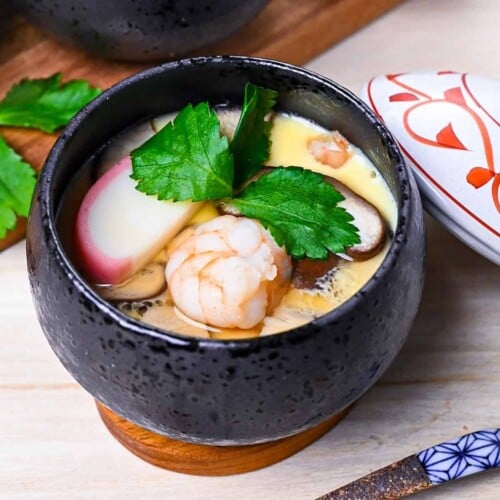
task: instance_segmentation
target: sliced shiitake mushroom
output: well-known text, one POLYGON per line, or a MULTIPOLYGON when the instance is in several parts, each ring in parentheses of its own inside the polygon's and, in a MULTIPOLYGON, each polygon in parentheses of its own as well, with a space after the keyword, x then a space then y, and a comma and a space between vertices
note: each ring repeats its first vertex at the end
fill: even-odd
MULTIPOLYGON (((220 125, 221 134, 225 136, 230 140, 232 140, 238 124, 241 112, 240 108, 224 106, 217 106, 215 109, 220 125)), ((166 114, 153 118, 151 122, 154 131, 157 132, 174 119, 176 115, 170 114, 166 114)))
POLYGON ((118 309, 134 319, 139 320, 152 326, 166 330, 197 337, 209 338, 209 331, 202 325, 196 326, 192 321, 185 317, 182 313, 177 314, 172 299, 167 289, 160 294, 147 300, 131 301, 124 301, 117 304, 118 309))
POLYGON ((324 176, 324 179, 335 187, 346 199, 338 204, 349 212, 354 217, 353 224, 359 229, 360 243, 346 249, 346 254, 354 260, 361 261, 369 259, 379 253, 383 247, 386 239, 386 225, 377 208, 360 196, 355 193, 339 181, 330 177, 324 176))
POLYGON ((240 108, 222 107, 218 107, 216 111, 219 121, 221 134, 227 137, 231 141, 232 141, 238 124, 241 112, 240 108))
POLYGON ((96 180, 118 163, 123 158, 130 154, 130 152, 141 145, 154 135, 155 131, 150 120, 131 127, 119 135, 119 136, 103 149, 96 160, 98 167, 95 173, 96 180))
POLYGON ((167 286, 165 276, 165 264, 158 262, 152 262, 133 275, 124 284, 109 286, 99 286, 99 293, 104 299, 112 301, 131 301, 145 299, 156 296, 164 290, 167 286))
POLYGON ((335 254, 329 253, 327 260, 317 260, 306 258, 298 260, 294 260, 294 269, 292 275, 292 284, 295 288, 304 289, 315 289, 318 285, 318 280, 334 268, 336 267, 339 261, 339 257, 335 254))
MULTIPOLYGON (((342 182, 324 175, 325 180, 334 186, 346 198, 339 205, 347 210, 354 218, 353 224, 358 228, 361 242, 346 249, 346 255, 356 261, 364 261, 378 254, 383 248, 386 238, 386 226, 378 210, 371 204, 348 188, 342 182)), ((292 278, 292 283, 296 288, 307 289, 313 289, 317 287, 318 280, 337 266, 340 256, 330 254, 327 260, 319 260, 303 259, 296 261, 292 278)))
MULTIPOLYGON (((367 260, 379 253, 383 247, 386 239, 386 226, 377 208, 360 196, 355 193, 341 182, 329 176, 323 176, 324 180, 334 186, 345 198, 339 205, 347 210, 354 218, 353 224, 358 228, 361 242, 345 250, 347 255, 351 260, 359 261, 367 260)), ((327 260, 322 260, 303 259, 295 261, 294 271, 292 277, 292 283, 296 288, 307 289, 312 289, 316 287, 317 280, 337 266, 340 256, 330 254, 327 260)), ((241 215, 235 207, 230 204, 223 204, 220 208, 221 212, 234 215, 241 215)), ((274 167, 265 167, 245 184, 257 180, 260 176, 269 172, 274 167)))
POLYGON ((155 134, 158 132, 175 118, 175 114, 171 113, 167 113, 153 118, 151 120, 151 124, 155 134))
POLYGON ((208 330, 201 325, 198 327, 187 322, 178 317, 173 307, 167 307, 161 304, 153 304, 142 316, 141 320, 146 323, 166 330, 197 337, 206 338, 210 337, 208 330))

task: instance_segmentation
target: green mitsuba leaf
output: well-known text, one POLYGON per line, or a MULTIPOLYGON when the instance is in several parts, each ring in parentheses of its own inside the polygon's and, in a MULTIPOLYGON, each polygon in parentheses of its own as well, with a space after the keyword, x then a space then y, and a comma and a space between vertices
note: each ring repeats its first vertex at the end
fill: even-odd
POLYGON ((244 101, 240 118, 230 147, 234 158, 235 168, 234 186, 237 188, 258 172, 268 159, 271 144, 270 135, 272 125, 271 121, 265 119, 266 115, 272 110, 276 102, 277 94, 275 90, 264 88, 248 83, 245 88, 244 101))
POLYGON ((189 200, 196 201, 217 199, 231 196, 234 172, 233 159, 230 153, 227 137, 221 137, 218 117, 205 101, 194 107, 190 104, 183 109, 176 118, 140 147, 131 153, 133 168, 132 178, 138 181, 137 189, 149 195, 155 195, 161 200, 171 200, 176 201, 189 200))
POLYGON ((29 212, 31 200, 36 180, 36 173, 32 167, 23 161, 19 155, 11 148, 7 144, 1 136, 0 139, 0 239, 5 237, 7 230, 15 228, 17 216, 27 217, 29 212))
POLYGON ((137 189, 149 195, 155 195, 161 200, 182 201, 222 200, 226 205, 231 205, 244 216, 257 219, 269 230, 278 244, 285 246, 288 253, 295 258, 327 259, 329 252, 340 253, 360 241, 357 228, 352 224, 353 218, 347 211, 337 205, 345 198, 319 174, 299 167, 278 167, 249 184, 234 198, 234 192, 261 170, 269 156, 271 123, 265 119, 276 103, 276 91, 248 84, 245 89, 243 110, 231 146, 221 134, 219 121, 215 112, 204 102, 194 107, 190 104, 180 111, 176 118, 140 147, 131 153, 133 168, 132 178, 137 181, 137 189))
POLYGON ((61 85, 61 74, 56 74, 48 78, 42 79, 25 79, 13 86, 6 96, 0 103, 0 125, 36 128, 46 132, 53 132, 59 128, 66 125, 77 112, 100 93, 100 89, 91 87, 85 80, 74 80, 61 85))
POLYGON ((248 185, 236 198, 226 201, 248 217, 258 219, 271 233, 278 244, 286 247, 288 253, 296 259, 307 257, 313 259, 327 259, 328 252, 337 253, 344 252, 345 248, 360 242, 357 228, 352 224, 353 218, 346 210, 337 205, 344 198, 333 186, 325 181, 320 174, 298 167, 277 167, 248 185))

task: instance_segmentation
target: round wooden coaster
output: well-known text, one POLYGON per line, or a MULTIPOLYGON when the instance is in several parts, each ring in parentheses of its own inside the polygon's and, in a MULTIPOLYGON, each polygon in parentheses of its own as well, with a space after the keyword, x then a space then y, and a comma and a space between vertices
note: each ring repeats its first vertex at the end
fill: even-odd
POLYGON ((313 428, 293 436, 270 442, 260 444, 240 446, 216 446, 187 443, 156 434, 127 421, 96 401, 97 407, 100 415, 107 428, 116 439, 130 451, 147 462, 172 471, 196 475, 219 476, 248 472, 271 465, 292 455, 309 445, 322 436, 340 421, 348 412, 350 408, 346 409, 313 428))

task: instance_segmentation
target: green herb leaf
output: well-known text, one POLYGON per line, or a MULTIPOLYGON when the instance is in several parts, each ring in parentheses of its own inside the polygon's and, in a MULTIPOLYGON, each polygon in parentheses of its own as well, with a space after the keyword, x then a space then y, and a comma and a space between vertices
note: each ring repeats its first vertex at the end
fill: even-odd
POLYGON ((75 113, 101 92, 100 90, 92 87, 84 80, 74 80, 61 85, 61 74, 56 74, 46 79, 25 79, 13 86, 6 96, 0 103, 0 125, 4 125, 36 128, 46 132, 52 132, 68 123, 75 113))
POLYGON ((278 167, 260 177, 246 187, 238 197, 227 201, 228 205, 233 205, 245 216, 257 219, 269 230, 279 245, 285 245, 288 253, 296 259, 307 257, 314 259, 326 259, 329 251, 333 253, 341 253, 348 247, 360 242, 358 230, 351 222, 353 218, 347 211, 336 205, 345 198, 319 174, 297 167, 278 167))
POLYGON ((172 199, 173 201, 190 200, 197 201, 222 198, 231 196, 234 171, 233 160, 229 151, 228 139, 220 136, 220 125, 216 113, 204 102, 194 107, 190 104, 179 113, 173 122, 169 123, 159 132, 137 149, 131 153, 133 166, 132 178, 138 181, 136 189, 149 195, 157 195, 160 200, 172 199))
POLYGON ((264 88, 248 83, 245 88, 244 101, 240 118, 230 147, 234 158, 235 167, 235 187, 239 187, 247 180, 257 173, 268 159, 271 142, 269 137, 272 125, 270 121, 265 120, 266 115, 271 111, 276 102, 277 94, 275 90, 264 88))
POLYGON ((5 237, 7 230, 14 228, 17 220, 16 215, 26 217, 28 216, 32 196, 36 180, 36 174, 33 168, 22 160, 20 156, 9 147, 2 137, 0 137, 0 238, 5 237))

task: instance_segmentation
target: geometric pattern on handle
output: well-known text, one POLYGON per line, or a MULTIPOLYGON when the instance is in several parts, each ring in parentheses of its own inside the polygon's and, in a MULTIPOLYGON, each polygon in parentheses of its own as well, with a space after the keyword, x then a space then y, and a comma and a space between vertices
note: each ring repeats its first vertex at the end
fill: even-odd
POLYGON ((417 456, 432 483, 437 484, 466 476, 493 468, 500 467, 500 429, 488 429, 465 435, 456 439, 429 448, 420 452, 417 456))

